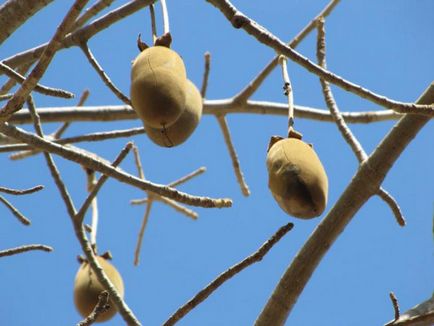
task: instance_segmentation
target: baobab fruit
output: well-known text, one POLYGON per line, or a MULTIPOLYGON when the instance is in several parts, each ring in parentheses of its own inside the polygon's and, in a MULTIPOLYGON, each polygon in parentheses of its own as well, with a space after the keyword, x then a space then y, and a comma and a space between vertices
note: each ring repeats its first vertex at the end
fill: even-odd
POLYGON ((320 160, 310 144, 308 144, 299 139, 293 138, 288 138, 279 140, 270 146, 268 153, 266 162, 269 176, 268 185, 274 198, 282 209, 288 214, 298 218, 309 219, 321 215, 326 206, 328 191, 328 181, 327 176, 320 160))
POLYGON ((156 144, 163 147, 171 147, 179 145, 187 140, 196 128, 201 118, 202 114, 203 101, 200 93, 196 86, 189 80, 187 80, 186 89, 186 102, 184 111, 178 119, 171 126, 163 128, 155 128, 145 125, 146 132, 151 140, 156 144))
POLYGON ((140 118, 145 124, 154 128, 160 128, 167 127, 174 123, 184 111, 186 98, 186 82, 187 84, 186 70, 182 59, 175 51, 163 46, 154 46, 146 49, 139 54, 132 64, 130 94, 132 106, 140 118))
MULTIPOLYGON (((91 313, 98 301, 98 295, 105 289, 98 280, 94 272, 87 261, 83 261, 80 266, 75 278, 74 289, 74 302, 77 309, 81 315, 85 318, 91 313)), ((106 274, 117 290, 120 296, 123 297, 124 293, 124 284, 121 276, 114 266, 104 258, 99 256, 98 255, 97 260, 106 274)), ((111 298, 109 301, 110 308, 106 311, 98 316, 96 322, 103 322, 109 320, 116 314, 117 310, 111 298)))

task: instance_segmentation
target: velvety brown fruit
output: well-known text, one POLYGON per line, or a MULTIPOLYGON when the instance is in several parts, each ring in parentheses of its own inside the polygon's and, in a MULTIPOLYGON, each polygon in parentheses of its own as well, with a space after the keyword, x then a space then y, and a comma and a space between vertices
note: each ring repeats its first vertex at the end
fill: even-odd
POLYGON ((298 139, 292 138, 280 140, 273 144, 269 150, 267 156, 267 166, 269 177, 269 182, 268 184, 273 196, 283 210, 292 216, 307 219, 321 215, 326 206, 328 191, 328 180, 324 169, 317 155, 311 146, 298 139))
MULTIPOLYGON (((88 262, 84 261, 81 265, 76 275, 74 287, 74 300, 76 308, 83 317, 87 317, 91 313, 98 301, 98 296, 104 289, 91 268, 88 262)), ((99 263, 119 293, 123 298, 124 292, 124 286, 123 281, 119 273, 114 266, 105 259, 101 257, 96 257, 99 263)), ((96 321, 99 322, 103 322, 109 320, 116 314, 117 310, 111 299, 109 302, 110 308, 99 316, 96 321)))
POLYGON ((199 91, 193 83, 189 80, 187 80, 186 94, 186 102, 184 111, 178 119, 170 126, 166 128, 154 128, 145 124, 145 130, 149 137, 154 143, 163 147, 171 147, 179 145, 187 140, 196 128, 202 115, 202 111, 203 103, 201 95, 199 91))
POLYGON ((185 67, 182 59, 176 52, 166 47, 160 46, 154 46, 142 51, 134 61, 132 66, 130 95, 133 108, 141 119, 145 124, 155 128, 167 127, 174 123, 182 113, 185 107, 186 95, 186 86, 187 80, 185 67))

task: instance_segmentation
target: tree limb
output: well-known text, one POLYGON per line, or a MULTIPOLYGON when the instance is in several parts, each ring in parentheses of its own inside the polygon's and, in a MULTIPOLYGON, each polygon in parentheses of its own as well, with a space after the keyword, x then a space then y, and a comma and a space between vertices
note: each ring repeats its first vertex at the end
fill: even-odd
MULTIPOLYGON (((369 198, 377 192, 387 173, 406 147, 429 120, 427 116, 406 115, 396 124, 367 160, 362 163, 346 189, 327 215, 316 228, 296 256, 282 277, 261 313, 256 321, 256 326, 277 325, 283 325, 299 296, 322 259, 332 245, 358 211, 369 198)), ((432 83, 420 98, 418 103, 434 103, 434 83, 432 83)))

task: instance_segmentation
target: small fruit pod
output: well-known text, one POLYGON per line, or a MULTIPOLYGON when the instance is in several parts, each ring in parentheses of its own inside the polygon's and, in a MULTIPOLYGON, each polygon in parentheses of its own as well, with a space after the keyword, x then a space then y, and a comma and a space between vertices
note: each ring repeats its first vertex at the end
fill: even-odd
POLYGON ((266 162, 269 176, 268 185, 274 198, 282 209, 287 213, 292 216, 304 219, 309 219, 321 215, 326 207, 328 192, 328 178, 321 162, 311 145, 308 144, 299 139, 293 138, 287 138, 275 142, 269 149, 266 162))
MULTIPOLYGON (((101 292, 105 290, 101 283, 98 280, 90 265, 87 261, 83 261, 76 275, 74 286, 74 303, 79 313, 85 318, 91 313, 98 301, 98 297, 101 292)), ((121 276, 115 267, 104 258, 98 256, 97 260, 106 274, 117 290, 120 296, 124 297, 124 284, 121 276)), ((117 310, 111 298, 109 302, 110 307, 108 310, 98 316, 96 322, 103 322, 109 320, 116 314, 117 310)))
POLYGON ((164 147, 170 147, 177 146, 185 142, 189 138, 196 128, 202 116, 203 102, 200 92, 194 84, 189 80, 187 80, 187 91, 185 109, 179 118, 171 126, 164 128, 154 128, 145 124, 145 129, 148 136, 155 144, 164 147))
POLYGON ((133 63, 131 73, 131 80, 130 95, 133 108, 144 123, 155 128, 160 128, 169 126, 177 120, 184 110, 186 98, 186 86, 187 82, 186 71, 183 61, 179 55, 174 51, 168 48, 161 46, 155 46, 146 49, 140 53, 133 63))

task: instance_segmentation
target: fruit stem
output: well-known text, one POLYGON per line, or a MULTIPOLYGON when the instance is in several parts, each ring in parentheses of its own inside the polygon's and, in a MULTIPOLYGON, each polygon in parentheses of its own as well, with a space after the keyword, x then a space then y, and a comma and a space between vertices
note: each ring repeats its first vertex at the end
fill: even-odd
POLYGON ((163 34, 165 34, 170 33, 169 20, 168 12, 165 0, 160 0, 162 12, 163 18, 163 34))
POLYGON ((290 137, 293 132, 295 132, 293 128, 294 124, 294 105, 293 92, 291 83, 287 69, 287 60, 285 56, 281 55, 280 57, 279 55, 279 64, 281 65, 282 69, 282 75, 284 82, 283 91, 284 89, 284 95, 286 95, 288 99, 288 137, 290 137))

